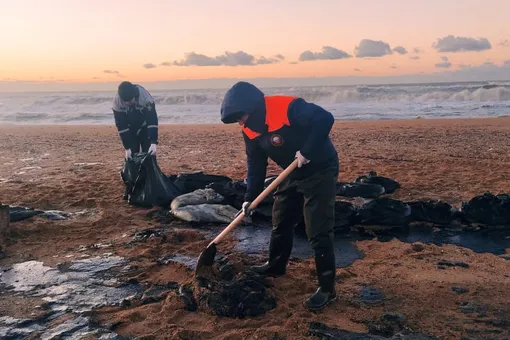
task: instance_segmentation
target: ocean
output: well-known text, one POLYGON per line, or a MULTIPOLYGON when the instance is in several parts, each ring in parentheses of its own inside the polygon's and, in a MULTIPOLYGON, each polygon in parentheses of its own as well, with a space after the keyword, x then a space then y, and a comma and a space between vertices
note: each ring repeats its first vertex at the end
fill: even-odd
MULTIPOLYGON (((299 87, 261 88, 267 94, 284 94, 298 96, 322 106, 331 112, 337 120, 381 120, 429 118, 496 117, 510 114, 510 82, 472 82, 470 83, 439 83, 390 85, 299 87)), ((45 92, 0 93, 0 123, 29 124, 113 124, 113 117, 111 107, 115 89, 110 92, 45 92)), ((220 123, 220 106, 225 90, 211 89, 195 90, 151 90, 149 86, 145 86, 155 98, 160 124, 171 124, 220 123)))

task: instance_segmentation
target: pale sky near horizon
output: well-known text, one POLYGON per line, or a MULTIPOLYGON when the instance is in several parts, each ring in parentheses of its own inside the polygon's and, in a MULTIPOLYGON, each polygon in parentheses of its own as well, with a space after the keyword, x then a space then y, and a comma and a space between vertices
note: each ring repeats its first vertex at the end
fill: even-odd
POLYGON ((159 0, 132 1, 128 0, 1 0, 0 33, 0 81, 35 81, 98 82, 127 80, 146 82, 182 79, 278 77, 379 76, 428 73, 458 70, 489 63, 499 66, 510 60, 509 0, 449 0, 365 0, 259 0, 255 1, 229 0, 189 0, 185 1, 159 0), (323 52, 323 46, 333 47, 323 52), (235 53, 226 57, 225 52, 235 53), (199 56, 188 56, 193 52, 199 56))

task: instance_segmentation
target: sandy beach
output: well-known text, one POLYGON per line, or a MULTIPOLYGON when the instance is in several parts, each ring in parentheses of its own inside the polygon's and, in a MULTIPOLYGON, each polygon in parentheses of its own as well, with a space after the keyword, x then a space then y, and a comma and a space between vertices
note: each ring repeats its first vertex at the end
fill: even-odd
MULTIPOLYGON (((313 259, 291 260, 286 277, 271 279, 278 306, 262 316, 242 319, 220 318, 202 311, 186 311, 178 298, 171 294, 161 301, 150 304, 100 308, 91 314, 102 324, 116 324, 115 332, 121 335, 149 339, 314 339, 307 332, 312 320, 349 331, 368 332, 367 324, 388 312, 401 313, 406 319, 406 328, 443 339, 503 339, 510 336, 510 263, 502 254, 480 253, 458 246, 425 244, 423 250, 415 251, 411 244, 393 239, 387 243, 373 240, 358 241, 354 244, 365 255, 349 266, 337 270, 337 301, 318 314, 304 310, 302 303, 316 288, 313 259), (372 305, 360 304, 356 298, 357 291, 365 285, 376 287, 387 296, 383 303, 372 305), (486 306, 483 316, 463 312, 459 307, 467 303, 486 306), (470 264, 468 268, 456 267, 438 270, 437 263, 441 260, 458 261, 470 264), (451 287, 466 287, 467 292, 457 295, 451 287)), ((138 269, 130 276, 141 282, 163 284, 172 281, 183 283, 191 281, 194 273, 181 264, 155 265, 155 259, 170 253, 182 253, 196 257, 208 244, 198 230, 169 231, 165 243, 156 238, 129 248, 125 246, 126 235, 158 226, 147 210, 129 206, 122 198, 124 187, 120 177, 124 154, 115 126, 35 126, 1 125, 0 130, 0 203, 48 210, 79 211, 86 209, 88 213, 72 220, 51 221, 40 216, 12 224, 12 237, 4 245, 7 256, 0 264, 6 266, 35 259, 51 267, 81 256, 79 248, 85 246, 87 255, 94 256, 109 253, 131 259, 138 269), (91 246, 95 244, 109 244, 104 248, 91 246)), ((420 199, 442 199, 458 208, 463 201, 485 192, 510 193, 510 118, 466 119, 336 122, 331 137, 339 153, 341 170, 339 180, 350 181, 373 170, 380 175, 396 179, 402 187, 390 197, 403 200, 420 199)), ((161 125, 157 162, 166 175, 199 171, 243 179, 246 173, 246 159, 241 133, 238 125, 161 125)), ((0 288, 0 314, 18 318, 28 318, 40 313, 41 300, 34 296, 29 298, 4 290, 0 288)), ((231 238, 220 247, 239 270, 257 260, 232 251, 236 241, 231 238)), ((268 174, 278 174, 280 169, 271 163, 268 174)))

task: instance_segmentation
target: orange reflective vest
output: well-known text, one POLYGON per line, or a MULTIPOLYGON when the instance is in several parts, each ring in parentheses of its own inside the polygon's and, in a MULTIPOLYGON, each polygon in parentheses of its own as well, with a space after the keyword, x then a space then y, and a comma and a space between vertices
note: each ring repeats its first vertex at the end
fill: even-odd
MULTIPOLYGON (((265 104, 266 112, 265 123, 268 127, 268 132, 273 132, 278 130, 284 126, 290 126, 288 115, 288 108, 290 104, 296 97, 290 96, 277 95, 273 96, 265 96, 265 104)), ((243 125, 242 130, 247 136, 250 139, 254 139, 262 134, 254 131, 243 125)))

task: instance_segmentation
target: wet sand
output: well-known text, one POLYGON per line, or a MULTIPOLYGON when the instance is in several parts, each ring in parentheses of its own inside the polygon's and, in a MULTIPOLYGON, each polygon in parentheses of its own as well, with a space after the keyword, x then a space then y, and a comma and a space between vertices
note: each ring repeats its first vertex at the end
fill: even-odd
MULTIPOLYGON (((329 326, 366 333, 368 324, 386 312, 398 312, 407 317, 407 328, 447 339, 459 339, 463 336, 480 336, 504 338, 510 316, 510 262, 499 255, 480 253, 453 245, 438 246, 426 244, 422 251, 414 251, 410 244, 395 240, 384 242, 368 240, 354 243, 365 255, 346 268, 337 269, 338 300, 322 312, 311 313, 302 308, 302 301, 316 289, 313 260, 292 260, 285 277, 274 279, 272 289, 278 300, 277 308, 263 316, 241 320, 215 317, 202 310, 187 312, 173 294, 161 302, 140 306, 103 308, 94 315, 104 324, 119 323, 115 330, 118 334, 149 338, 216 339, 268 339, 272 338, 305 339, 310 321, 321 321, 329 326), (386 300, 376 305, 367 305, 359 302, 359 290, 366 286, 375 287, 385 294, 386 300), (461 261, 469 264, 468 268, 459 267, 437 268, 439 260, 461 261), (487 306, 483 313, 465 313, 464 303, 487 306), (468 288, 468 293, 458 294, 452 291, 452 287, 468 288)), ((132 277, 146 283, 189 282, 193 273, 182 264, 156 265, 154 259, 177 252, 195 257, 208 243, 197 230, 168 230, 166 243, 156 238, 128 248, 126 235, 142 230, 159 226, 147 210, 131 207, 122 200, 123 185, 120 179, 123 151, 114 126, 0 126, 0 203, 55 210, 87 212, 71 220, 53 221, 38 217, 12 224, 12 239, 7 242, 7 258, 0 261, 3 266, 30 260, 43 261, 48 267, 86 255, 92 256, 109 253, 132 259, 139 269, 132 277)), ((339 180, 350 181, 370 171, 398 180, 402 188, 390 196, 401 200, 422 199, 443 199, 457 207, 474 196, 485 192, 510 193, 510 118, 488 119, 425 120, 362 122, 337 122, 332 132, 333 141, 339 152, 341 169, 339 180)), ((242 179, 246 174, 244 146, 238 126, 165 125, 160 127, 159 165, 166 174, 200 171, 242 179)), ((0 304, 0 314, 26 318, 40 301, 13 296, 4 292, 0 304)), ((239 271, 257 260, 235 251, 235 239, 230 237, 221 247, 239 271)), ((278 174, 279 169, 272 163, 268 174, 278 174)))

